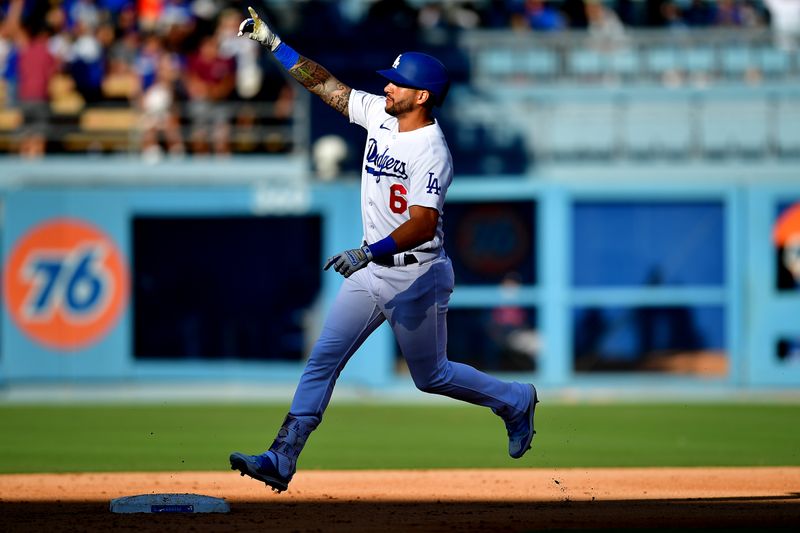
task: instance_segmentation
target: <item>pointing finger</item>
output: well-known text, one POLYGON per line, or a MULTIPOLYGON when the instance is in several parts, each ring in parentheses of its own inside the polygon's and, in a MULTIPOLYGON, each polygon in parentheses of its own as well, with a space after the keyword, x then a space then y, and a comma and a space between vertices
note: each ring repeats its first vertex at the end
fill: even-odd
POLYGON ((331 256, 327 261, 326 265, 324 266, 324 270, 327 271, 335 262, 338 256, 331 256))

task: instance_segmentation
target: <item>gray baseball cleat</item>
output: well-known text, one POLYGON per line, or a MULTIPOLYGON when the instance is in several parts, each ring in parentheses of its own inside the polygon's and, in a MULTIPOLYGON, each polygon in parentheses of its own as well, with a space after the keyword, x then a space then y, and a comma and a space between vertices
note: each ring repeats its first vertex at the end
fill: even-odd
POLYGON ((248 455, 238 452, 233 452, 229 458, 232 470, 239 470, 242 476, 247 475, 255 479, 263 482, 275 492, 279 493, 288 489, 288 484, 291 480, 292 476, 283 476, 268 455, 269 452, 256 456, 248 455))
POLYGON ((536 405, 538 402, 537 392, 534 386, 530 383, 531 395, 531 401, 527 411, 519 416, 514 420, 506 423, 509 440, 509 455, 513 458, 517 459, 522 457, 531 447, 532 440, 536 432, 534 429, 534 414, 536 405))

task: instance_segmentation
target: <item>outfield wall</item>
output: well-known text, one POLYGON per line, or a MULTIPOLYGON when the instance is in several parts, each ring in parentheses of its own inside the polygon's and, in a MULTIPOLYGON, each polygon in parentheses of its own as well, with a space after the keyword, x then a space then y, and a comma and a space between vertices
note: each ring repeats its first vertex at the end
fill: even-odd
MULTIPOLYGON (((530 177, 458 177, 448 196, 446 248, 454 263, 457 283, 449 317, 451 351, 467 353, 465 361, 497 374, 556 387, 602 382, 623 388, 669 383, 725 390, 800 386, 800 278, 792 277, 792 260, 800 262, 800 222, 785 221, 800 200, 800 166, 790 163, 688 164, 547 166, 530 177)), ((2 234, 3 294, 0 370, 1 383, 221 379, 293 384, 341 281, 337 274, 320 272, 323 259, 360 241, 359 183, 346 179, 325 184, 307 180, 303 160, 258 158, 224 161, 187 161, 149 166, 130 160, 49 159, 38 163, 3 161, 0 192, 3 210, 2 234), (209 301, 223 303, 206 310, 209 301)), ((369 339, 341 376, 344 381, 373 389, 408 381, 389 329, 384 325, 369 339)))

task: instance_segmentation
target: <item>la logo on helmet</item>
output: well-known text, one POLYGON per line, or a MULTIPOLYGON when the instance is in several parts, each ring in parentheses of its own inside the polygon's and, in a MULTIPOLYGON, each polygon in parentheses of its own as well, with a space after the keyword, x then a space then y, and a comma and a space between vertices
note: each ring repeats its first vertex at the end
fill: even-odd
POLYGON ((402 55, 403 54, 399 54, 393 63, 392 66, 392 68, 397 68, 399 65, 402 55))

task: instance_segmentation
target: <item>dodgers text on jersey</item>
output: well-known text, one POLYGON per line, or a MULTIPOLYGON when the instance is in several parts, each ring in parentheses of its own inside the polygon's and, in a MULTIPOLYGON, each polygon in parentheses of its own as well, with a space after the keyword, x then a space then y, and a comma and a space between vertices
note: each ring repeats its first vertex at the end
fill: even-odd
POLYGON ((409 179, 406 170, 406 162, 402 161, 391 156, 388 152, 389 148, 385 148, 382 153, 378 153, 378 143, 373 137, 368 140, 365 171, 374 176, 378 184, 382 176, 396 177, 402 179, 409 179))

